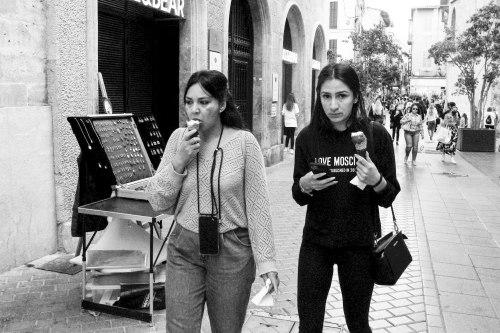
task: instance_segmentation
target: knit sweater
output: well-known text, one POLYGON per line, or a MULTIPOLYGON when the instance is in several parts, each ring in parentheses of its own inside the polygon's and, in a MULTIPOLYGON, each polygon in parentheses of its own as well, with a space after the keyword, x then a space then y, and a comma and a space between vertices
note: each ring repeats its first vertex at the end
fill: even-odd
MULTIPOLYGON (((216 198, 218 198, 218 179, 221 156, 223 156, 220 180, 221 217, 219 228, 220 234, 239 228, 248 228, 253 252, 259 274, 276 271, 274 241, 264 162, 260 147, 254 136, 249 132, 225 127, 220 146, 224 153, 217 153, 217 160, 213 183, 216 198)), ((175 155, 179 142, 183 137, 185 128, 180 128, 173 132, 169 139, 161 162, 155 174, 150 180, 146 190, 149 202, 155 210, 175 215, 175 221, 188 230, 198 233, 198 215, 197 166, 196 158, 191 160, 183 174, 179 174, 174 170, 171 162, 175 155)), ((206 147, 202 146, 199 153, 199 187, 200 213, 205 214, 212 212, 210 185, 210 178, 214 147, 206 147)))
POLYGON ((373 244, 373 233, 380 235, 380 222, 378 206, 389 207, 401 189, 397 180, 394 154, 391 137, 384 127, 377 122, 373 122, 373 142, 370 142, 369 125, 365 122, 362 128, 356 129, 352 126, 341 132, 333 131, 332 136, 327 137, 309 126, 300 132, 297 138, 292 193, 295 200, 299 205, 308 205, 303 238, 329 248, 336 248, 356 246, 369 246, 373 244), (387 185, 381 192, 377 193, 368 185, 363 191, 349 181, 356 176, 356 150, 351 138, 351 133, 362 129, 368 139, 368 152, 374 151, 371 157, 380 173, 387 180, 387 185), (312 196, 302 192, 299 185, 299 179, 310 171, 309 162, 319 162, 329 165, 338 183, 319 191, 313 191, 312 196))

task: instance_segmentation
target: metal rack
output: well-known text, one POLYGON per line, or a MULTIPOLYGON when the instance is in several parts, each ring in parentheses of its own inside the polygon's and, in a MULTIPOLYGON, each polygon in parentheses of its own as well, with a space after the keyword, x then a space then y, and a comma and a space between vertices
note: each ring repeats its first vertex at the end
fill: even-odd
MULTIPOLYGON (((77 212, 84 214, 102 216, 139 221, 145 223, 149 223, 150 228, 149 251, 149 287, 150 295, 153 295, 154 279, 154 267, 155 263, 153 245, 155 225, 165 219, 169 215, 159 213, 153 210, 148 201, 117 197, 111 198, 99 201, 79 207, 77 212)), ((86 276, 87 272, 86 261, 86 253, 92 240, 86 245, 86 232, 84 223, 83 228, 82 274, 83 278, 82 295, 82 308, 144 321, 153 324, 153 297, 150 297, 150 302, 149 311, 139 310, 135 310, 109 305, 97 303, 91 300, 86 297, 86 276)), ((171 231, 172 225, 163 242, 162 249, 171 231)), ((161 249, 158 253, 161 253, 161 249)))

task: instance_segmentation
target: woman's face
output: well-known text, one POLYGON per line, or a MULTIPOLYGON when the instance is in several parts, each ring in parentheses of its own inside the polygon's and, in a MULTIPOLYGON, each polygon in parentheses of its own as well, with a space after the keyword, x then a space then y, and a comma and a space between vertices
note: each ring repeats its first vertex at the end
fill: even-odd
POLYGON ((331 79, 325 81, 322 85, 320 91, 320 97, 322 106, 325 113, 331 122, 335 129, 342 131, 347 128, 347 122, 351 114, 353 106, 357 101, 357 98, 346 84, 340 80, 336 79, 331 79))
POLYGON ((186 94, 185 101, 185 108, 189 119, 191 120, 195 119, 200 121, 200 130, 203 131, 211 128, 220 121, 220 115, 221 107, 223 108, 226 106, 220 104, 218 100, 213 97, 206 92, 198 82, 189 88, 186 94))
POLYGON ((452 123, 453 122, 453 118, 451 114, 446 114, 444 120, 445 125, 448 125, 452 123))
POLYGON ((413 114, 417 114, 418 112, 418 106, 414 105, 411 107, 411 111, 413 114))

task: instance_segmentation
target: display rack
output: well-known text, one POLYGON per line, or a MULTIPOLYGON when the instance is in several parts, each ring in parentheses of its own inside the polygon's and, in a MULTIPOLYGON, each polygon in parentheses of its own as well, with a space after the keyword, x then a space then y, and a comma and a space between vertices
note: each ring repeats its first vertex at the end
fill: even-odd
POLYGON ((156 171, 161 161, 165 147, 165 143, 158 126, 156 120, 152 114, 134 114, 133 117, 137 126, 138 130, 150 159, 153 166, 156 171))
MULTIPOLYGON (((159 213, 153 210, 148 201, 117 197, 113 197, 108 199, 103 200, 79 207, 77 212, 84 214, 110 217, 120 219, 139 221, 150 225, 149 240, 149 252, 148 256, 149 262, 149 289, 150 295, 153 295, 155 262, 153 245, 154 239, 153 231, 155 225, 165 219, 169 215, 159 213)), ((87 250, 91 243, 86 244, 86 239, 85 224, 83 224, 83 237, 82 266, 83 273, 82 276, 83 283, 82 292, 82 308, 139 320, 149 322, 153 325, 153 302, 150 300, 149 310, 136 310, 95 302, 92 298, 88 296, 86 291, 87 285, 86 276, 88 271, 86 261, 87 250)), ((166 241, 171 231, 172 225, 165 238, 166 241)), ((158 252, 161 253, 164 243, 158 252)))
POLYGON ((154 169, 140 135, 134 120, 131 114, 120 114, 118 115, 91 115, 83 117, 68 117, 68 120, 71 125, 76 137, 82 151, 90 160, 94 171, 106 173, 109 168, 115 180, 114 184, 120 185, 146 178, 151 177, 154 169))

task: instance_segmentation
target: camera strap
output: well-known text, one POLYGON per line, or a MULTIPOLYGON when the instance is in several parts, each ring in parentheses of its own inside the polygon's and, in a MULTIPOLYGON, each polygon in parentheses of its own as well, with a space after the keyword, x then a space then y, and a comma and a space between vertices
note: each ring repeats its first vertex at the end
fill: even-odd
MULTIPOLYGON (((221 131, 218 141, 216 149, 214 150, 210 178, 211 204, 211 215, 213 216, 217 215, 220 222, 221 215, 220 182, 222 165, 223 161, 223 150, 220 146, 220 144, 223 132, 223 124, 221 131), (219 168, 218 173, 217 185, 217 189, 218 199, 215 195, 213 180, 214 180, 214 174, 216 169, 217 155, 220 150, 221 155, 219 168)), ((200 193, 199 188, 200 184, 199 177, 199 152, 197 155, 197 197, 198 213, 201 214, 200 207, 200 193)))

